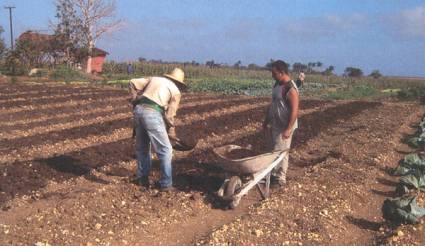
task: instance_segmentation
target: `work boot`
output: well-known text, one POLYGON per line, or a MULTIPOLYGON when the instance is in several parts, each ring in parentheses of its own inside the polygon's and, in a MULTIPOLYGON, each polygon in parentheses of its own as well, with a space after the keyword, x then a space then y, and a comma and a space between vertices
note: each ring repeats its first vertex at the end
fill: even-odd
POLYGON ((162 185, 158 182, 156 182, 155 185, 156 188, 159 189, 160 192, 173 192, 177 190, 172 186, 172 185, 164 187, 165 186, 160 186, 162 185))
POLYGON ((149 181, 148 177, 144 176, 140 177, 137 177, 132 180, 131 179, 131 183, 136 184, 136 185, 144 187, 149 188, 149 181))
POLYGON ((172 186, 167 186, 169 187, 161 187, 160 190, 162 192, 175 192, 176 190, 176 188, 172 186))

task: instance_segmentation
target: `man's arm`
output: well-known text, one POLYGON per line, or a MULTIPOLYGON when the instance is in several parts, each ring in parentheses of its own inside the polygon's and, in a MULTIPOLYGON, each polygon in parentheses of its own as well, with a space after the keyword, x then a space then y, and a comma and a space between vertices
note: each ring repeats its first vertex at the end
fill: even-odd
POLYGON ((170 99, 167 109, 165 113, 165 118, 167 125, 169 128, 169 136, 174 137, 176 137, 175 130, 175 119, 176 113, 178 109, 181 97, 181 96, 180 92, 179 94, 174 94, 170 99))
POLYGON ((290 118, 288 126, 282 133, 282 138, 286 139, 290 137, 292 133, 293 127, 295 123, 298 116, 299 106, 299 97, 298 93, 295 88, 292 88, 288 93, 287 97, 291 108, 291 111, 290 118))
POLYGON ((131 79, 129 85, 129 90, 131 95, 130 99, 130 103, 133 104, 134 104, 134 102, 140 99, 142 95, 141 94, 149 82, 150 80, 146 78, 140 78, 136 79, 131 79))
POLYGON ((137 95, 137 91, 133 83, 130 80, 130 84, 129 82, 128 87, 130 94, 129 102, 131 103, 132 102, 136 99, 137 95))

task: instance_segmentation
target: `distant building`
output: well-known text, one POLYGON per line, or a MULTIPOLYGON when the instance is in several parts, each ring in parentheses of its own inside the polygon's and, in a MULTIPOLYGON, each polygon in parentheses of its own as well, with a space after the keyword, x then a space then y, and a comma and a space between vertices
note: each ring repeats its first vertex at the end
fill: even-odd
POLYGON ((109 53, 99 48, 94 48, 92 52, 91 62, 90 67, 88 63, 89 63, 90 59, 87 59, 86 65, 85 67, 87 68, 86 71, 90 71, 92 73, 102 73, 103 68, 103 64, 106 58, 106 57, 109 53))
MULTIPOLYGON (((62 59, 57 57, 51 56, 55 53, 64 53, 68 51, 61 50, 55 43, 58 37, 54 35, 44 34, 34 31, 29 30, 21 34, 18 38, 18 42, 27 42, 31 50, 38 51, 39 56, 32 58, 29 65, 31 68, 38 67, 42 67, 46 64, 51 64, 55 65, 57 64, 66 63, 66 61, 62 59)), ((82 49, 74 50, 75 60, 71 63, 67 64, 75 67, 73 68, 79 68, 83 69, 88 73, 102 73, 104 60, 109 53, 99 48, 95 47, 92 51, 92 58, 88 57, 86 52, 82 49), (79 67, 81 63, 82 67, 79 67)))
POLYGON ((53 35, 43 34, 35 31, 29 30, 20 35, 18 38, 18 42, 28 41, 29 42, 35 42, 39 45, 46 45, 50 42, 55 38, 53 35))

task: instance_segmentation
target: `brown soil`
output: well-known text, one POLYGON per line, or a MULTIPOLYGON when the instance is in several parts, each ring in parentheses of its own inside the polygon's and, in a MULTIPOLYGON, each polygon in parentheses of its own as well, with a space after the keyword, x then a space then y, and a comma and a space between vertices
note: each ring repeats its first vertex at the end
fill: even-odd
POLYGON ((247 149, 235 149, 231 151, 227 153, 226 152, 226 157, 230 159, 240 159, 255 156, 255 152, 252 151, 247 149))
MULTIPOLYGON (((392 196, 397 179, 386 174, 387 167, 395 166, 405 153, 412 151, 402 141, 414 130, 413 125, 425 111, 424 105, 384 102, 303 100, 301 104, 300 126, 296 133, 290 156, 289 184, 282 190, 274 190, 271 197, 263 202, 254 188, 236 210, 222 210, 226 207, 214 194, 224 180, 224 173, 213 165, 217 160, 210 149, 227 144, 265 146, 261 130, 267 98, 236 96, 185 94, 178 115, 178 135, 185 140, 200 140, 194 151, 174 153, 173 175, 176 192, 162 194, 154 188, 144 189, 129 182, 135 171, 134 142, 131 138, 131 109, 124 107, 127 95, 125 90, 80 86, 71 86, 48 84, 14 84, 0 83, 0 100, 10 100, 0 110, 4 122, 0 124, 0 133, 8 135, 0 140, 0 237, 5 245, 47 243, 54 245, 171 245, 213 244, 258 245, 341 245, 346 244, 369 245, 388 242, 395 244, 424 245, 423 225, 397 227, 383 221, 380 210, 384 198, 392 196), (114 116, 125 113, 129 115, 121 119, 109 120, 114 116), (81 101, 81 104, 68 104, 67 100, 81 101), (56 99, 51 95, 58 95, 60 105, 56 99), (101 107, 111 107, 102 112, 101 107)), ((160 175, 158 163, 154 161, 151 179, 152 184, 160 175)), ((425 199, 421 193, 418 202, 424 206, 425 199)), ((248 153, 235 153, 237 159, 248 153)))

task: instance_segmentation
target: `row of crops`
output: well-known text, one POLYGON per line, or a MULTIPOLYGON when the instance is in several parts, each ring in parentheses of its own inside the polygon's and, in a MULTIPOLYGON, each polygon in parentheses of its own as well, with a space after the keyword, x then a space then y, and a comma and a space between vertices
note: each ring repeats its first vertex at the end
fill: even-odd
MULTIPOLYGON (((307 97, 337 100, 376 99, 395 96, 401 99, 410 100, 425 99, 423 92, 424 88, 405 88, 391 87, 394 89, 384 89, 371 81, 358 79, 346 78, 335 76, 307 75, 306 81, 300 91, 302 95, 307 97)), ((274 82, 270 75, 260 78, 247 74, 239 76, 232 75, 226 76, 222 70, 223 74, 219 76, 210 76, 207 74, 200 76, 189 76, 186 80, 189 86, 189 92, 211 92, 227 94, 239 94, 255 96, 269 96, 274 82)), ((112 85, 122 87, 126 87, 129 81, 130 76, 118 79, 109 79, 98 83, 112 85)), ((132 77, 139 77, 142 75, 133 75, 132 77)), ((381 82, 377 84, 384 85, 381 82)), ((294 78, 297 76, 294 74, 294 78)))
MULTIPOLYGON (((418 154, 414 153, 405 156, 403 160, 401 160, 399 165, 391 171, 391 175, 400 176, 399 182, 396 189, 397 198, 389 198, 385 200, 382 209, 384 218, 398 224, 401 223, 407 223, 414 224, 418 223, 421 217, 425 215, 425 208, 418 206, 416 201, 417 195, 421 192, 425 192, 425 159, 418 154)), ((420 123, 416 136, 415 136, 409 140, 409 144, 421 151, 425 150, 425 116, 420 123)))

